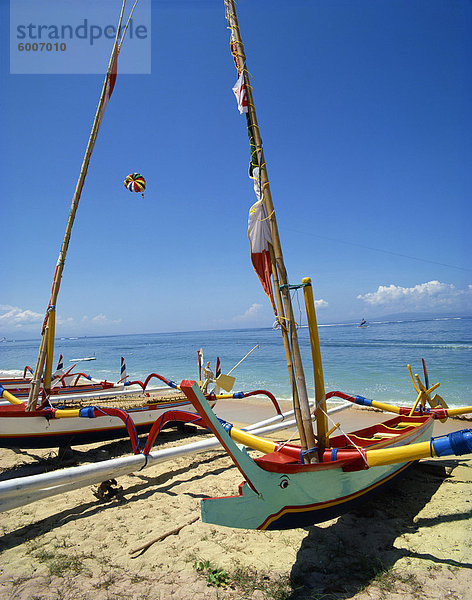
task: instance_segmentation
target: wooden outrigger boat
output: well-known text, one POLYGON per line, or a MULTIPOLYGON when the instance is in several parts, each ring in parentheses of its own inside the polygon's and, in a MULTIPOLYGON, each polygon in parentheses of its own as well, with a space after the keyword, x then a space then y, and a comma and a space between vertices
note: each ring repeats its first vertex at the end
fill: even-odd
MULTIPOLYGON (((202 521, 236 528, 259 529, 288 529, 307 526, 337 517, 352 509, 404 473, 416 460, 429 457, 454 456, 472 453, 472 430, 468 429, 437 437, 431 437, 434 420, 467 412, 463 409, 437 409, 415 410, 411 416, 411 409, 390 406, 390 410, 401 412, 397 417, 357 431, 332 437, 322 452, 318 446, 311 450, 317 454, 315 461, 308 462, 306 450, 299 446, 276 442, 248 434, 217 419, 197 385, 192 381, 182 381, 181 387, 202 417, 202 425, 211 429, 245 478, 236 496, 202 500, 202 521), (261 452, 263 456, 253 459, 234 442, 261 452)), ((358 404, 376 406, 377 403, 358 396, 352 397, 336 391, 326 396, 338 396, 358 404)))
MULTIPOLYGON (((72 395, 87 394, 104 390, 121 390, 125 387, 127 378, 125 361, 122 356, 121 363, 120 379, 116 382, 105 380, 99 380, 84 372, 74 372, 75 364, 64 370, 63 361, 63 356, 60 355, 56 370, 51 376, 51 382, 48 397, 49 402, 55 402, 61 397, 72 395)), ((22 377, 4 377, 0 378, 0 386, 14 395, 18 399, 27 399, 29 396, 34 373, 30 366, 25 366, 22 377), (31 373, 30 377, 26 374, 31 373)), ((45 396, 46 392, 41 381, 40 392, 41 397, 45 396)))
POLYGON ((164 380, 173 390, 159 388, 152 390, 147 389, 149 381, 155 374, 149 376, 145 383, 128 381, 123 359, 121 378, 118 382, 94 381, 85 373, 72 373, 73 367, 52 374, 52 363, 54 354, 56 305, 71 233, 89 164, 104 114, 116 82, 118 57, 127 26, 121 30, 125 5, 123 1, 117 30, 100 98, 72 202, 67 223, 54 274, 51 294, 41 332, 41 342, 35 369, 30 379, 25 371, 18 381, 6 380, 0 386, 0 397, 10 404, 0 406, 0 446, 28 448, 62 446, 116 438, 130 435, 134 445, 138 434, 149 429, 157 418, 167 410, 177 407, 189 408, 189 404, 184 395, 169 382, 164 380))
POLYGON ((234 88, 240 112, 246 114, 251 151, 250 170, 258 200, 250 210, 249 229, 253 265, 272 304, 277 322, 282 334, 293 395, 293 402, 301 445, 278 443, 251 435, 219 420, 209 406, 198 385, 191 381, 183 381, 180 386, 201 416, 201 424, 211 429, 244 477, 237 496, 202 500, 202 521, 226 526, 253 529, 283 529, 306 526, 335 517, 345 512, 400 475, 417 460, 422 458, 472 453, 472 430, 468 429, 432 439, 434 420, 472 412, 472 407, 450 409, 438 395, 431 396, 440 384, 429 385, 427 373, 424 366, 425 383, 408 369, 418 397, 412 408, 398 407, 339 392, 325 393, 321 358, 311 280, 307 278, 299 285, 289 285, 282 254, 265 162, 234 0, 225 0, 226 16, 231 34, 231 51, 237 70, 238 81, 234 88), (395 418, 349 434, 332 435, 339 425, 329 428, 325 401, 334 396, 359 404, 397 413, 395 418), (313 430, 290 295, 294 288, 302 288, 304 294, 314 370, 316 410, 316 435, 313 430), (254 459, 234 442, 259 451, 262 455, 254 459))
MULTIPOLYGON (((65 447, 129 437, 135 450, 138 436, 149 431, 156 420, 169 410, 188 410, 191 406, 183 393, 179 389, 158 388, 150 391, 132 391, 128 390, 71 395, 59 398, 58 402, 35 410, 27 410, 25 402, 12 403, 0 407, 0 447, 9 448, 44 448, 65 447)), ((3 397, 11 400, 10 393, 4 390, 3 397)), ((210 398, 213 407, 217 399, 210 398)))
MULTIPOLYGON (((284 529, 310 525, 342 514, 403 473, 415 461, 424 457, 459 455, 472 452, 472 430, 464 430, 436 438, 431 437, 434 421, 472 411, 472 407, 449 409, 438 395, 431 396, 440 383, 430 386, 425 368, 425 383, 409 372, 418 397, 411 408, 397 407, 338 392, 325 392, 312 286, 309 278, 294 286, 289 284, 284 264, 249 78, 233 0, 225 0, 227 20, 231 31, 231 50, 238 73, 238 80, 234 89, 241 112, 246 112, 251 151, 250 173, 258 200, 250 210, 249 229, 253 264, 273 307, 276 319, 282 335, 292 391, 295 418, 301 445, 275 442, 236 428, 216 417, 211 407, 218 395, 204 393, 200 384, 183 380, 179 386, 167 381, 172 387, 185 395, 186 401, 199 414, 167 409, 152 425, 144 451, 139 448, 134 427, 140 425, 137 411, 95 406, 70 409, 49 407, 38 410, 39 380, 49 381, 46 359, 50 361, 51 319, 55 309, 55 284, 49 307, 31 393, 27 407, 6 390, 0 390, 2 396, 18 406, 8 408, 18 411, 17 420, 41 419, 47 426, 72 419, 94 417, 119 419, 130 435, 137 456, 127 457, 126 464, 83 465, 71 474, 55 473, 28 479, 22 483, 15 480, 0 485, 0 509, 4 510, 85 485, 150 464, 153 458, 152 446, 161 428, 170 422, 190 422, 209 428, 229 454, 244 478, 237 495, 224 498, 210 498, 202 501, 202 519, 206 522, 227 526, 254 529, 284 529), (394 418, 353 433, 333 435, 338 426, 329 427, 326 401, 335 396, 348 401, 397 413, 394 418), (298 342, 290 294, 295 287, 303 289, 310 337, 315 383, 316 435, 312 426, 312 418, 298 342), (260 452, 254 459, 235 443, 260 452)), ((117 44, 116 39, 101 99, 109 92, 111 73, 116 66, 117 44)), ((160 460, 183 451, 174 448, 161 452, 160 460)), ((148 398, 146 410, 154 406, 148 398)), ((62 248, 58 265, 63 265, 62 248)), ((95 137, 98 130, 93 129, 91 139, 95 137)))
MULTIPOLYGON (((72 202, 66 227, 54 274, 51 294, 41 332, 41 340, 36 366, 31 378, 26 378, 26 369, 22 381, 5 381, 5 385, 0 385, 0 398, 10 404, 0 406, 0 447, 10 447, 31 448, 60 446, 112 439, 129 435, 136 450, 138 434, 149 430, 155 421, 168 410, 193 408, 175 383, 155 373, 150 374, 145 381, 127 381, 123 361, 121 378, 117 383, 94 381, 84 373, 72 375, 71 368, 57 377, 53 376, 52 363, 54 354, 56 305, 71 233, 92 153, 104 114, 116 82, 118 55, 136 3, 132 9, 125 27, 121 28, 126 1, 123 0, 119 21, 106 75, 92 128, 72 202), (165 383, 165 388, 148 388, 153 377, 165 383), (22 400, 27 394, 27 403, 22 400)), ((240 398, 256 394, 253 392, 240 392, 225 394, 207 392, 212 407, 218 398, 240 398)), ((223 375, 216 380, 217 392, 220 387, 230 392, 224 382, 231 378, 223 375)), ((261 391, 274 400, 270 393, 261 391)))
MULTIPOLYGON (((129 437, 134 451, 139 452, 138 436, 151 430, 155 422, 166 415, 185 411, 186 416, 194 419, 197 415, 188 412, 192 405, 176 383, 154 372, 143 382, 139 380, 127 381, 123 390, 107 390, 50 398, 47 404, 35 410, 27 410, 27 405, 11 393, 0 386, 0 396, 10 402, 6 405, 0 406, 0 447, 13 448, 29 448, 62 447, 129 437), (149 387, 149 383, 154 379, 160 380, 166 387, 149 387)), ((202 382, 202 387, 212 408, 218 400, 233 398, 240 399, 255 396, 266 396, 273 404, 277 413, 282 413, 275 398, 269 391, 261 390, 222 393, 216 389, 226 384, 226 374, 211 381, 202 382), (207 390, 208 383, 214 383, 215 389, 207 390)), ((182 419, 166 419, 171 423, 182 419)))

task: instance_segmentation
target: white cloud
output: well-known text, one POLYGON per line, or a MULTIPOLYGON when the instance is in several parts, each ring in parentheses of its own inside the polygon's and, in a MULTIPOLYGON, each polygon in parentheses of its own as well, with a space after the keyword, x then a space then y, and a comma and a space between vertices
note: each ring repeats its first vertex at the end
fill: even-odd
MULTIPOLYGON (((254 322, 265 323, 270 318, 274 319, 273 313, 270 309, 270 305, 264 305, 257 303, 253 303, 243 314, 233 317, 232 321, 241 324, 250 324, 254 322)), ((315 301, 315 309, 324 309, 328 306, 328 302, 322 299, 320 299, 315 301)))
POLYGON ((81 320, 83 324, 87 324, 98 325, 98 326, 114 324, 121 323, 122 319, 117 319, 113 320, 108 318, 107 316, 102 313, 100 313, 92 317, 87 316, 89 315, 84 315, 81 320))
POLYGON ((56 316, 56 325, 64 326, 73 325, 75 324, 75 320, 71 317, 63 318, 59 316, 56 316))
POLYGON ((17 329, 21 329, 41 322, 44 317, 44 315, 35 312, 28 309, 24 309, 8 305, 0 305, 0 327, 6 330, 17 329))
MULTIPOLYGON (((261 325, 269 323, 270 319, 274 320, 274 315, 270 308, 270 304, 264 305, 257 303, 253 303, 243 314, 233 317, 232 322, 244 325, 249 325, 256 324, 261 325)), ((328 302, 322 299, 320 299, 315 301, 315 310, 328 308, 328 302)))
POLYGON ((261 313, 263 308, 262 304, 254 303, 241 315, 233 316, 233 321, 242 322, 252 321, 257 319, 261 317, 261 313))
POLYGON ((392 284, 388 286, 380 285, 376 291, 357 296, 358 299, 364 301, 368 304, 381 308, 385 308, 399 310, 423 310, 438 309, 442 308, 452 310, 460 310, 466 308, 466 302, 472 300, 472 286, 469 285, 467 289, 463 290, 457 288, 452 284, 447 284, 435 280, 424 283, 415 285, 414 287, 403 287, 392 284))
MULTIPOLYGON (((26 332, 39 331, 38 327, 42 322, 45 315, 26 309, 14 306, 0 304, 0 331, 10 332, 22 330, 26 332)), ((81 318, 67 317, 56 316, 56 327, 60 327, 62 331, 69 331, 77 333, 82 332, 84 327, 95 328, 98 330, 121 323, 121 319, 112 320, 102 313, 100 313, 92 317, 86 315, 81 318)))

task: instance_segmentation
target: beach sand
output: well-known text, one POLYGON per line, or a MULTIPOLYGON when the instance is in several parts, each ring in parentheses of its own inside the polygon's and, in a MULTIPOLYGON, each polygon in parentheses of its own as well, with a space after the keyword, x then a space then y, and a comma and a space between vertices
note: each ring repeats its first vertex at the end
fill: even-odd
MULTIPOLYGON (((191 456, 185 456, 118 479, 122 492, 108 502, 99 500, 90 486, 6 512, 1 515, 0 599, 28 600, 51 599, 135 600, 292 599, 330 600, 352 598, 358 600, 431 598, 435 600, 472 598, 472 459, 422 460, 401 480, 356 511, 317 526, 281 532, 263 532, 224 528, 202 523, 198 518, 201 498, 235 494, 242 477, 220 448, 191 456), (210 569, 217 580, 227 573, 230 579, 224 588, 209 584, 210 569), (140 552, 132 551, 182 525, 180 532, 165 536, 140 552), (197 561, 203 568, 200 572, 194 567, 197 561)), ((19 476, 57 467, 55 453, 43 450, 20 452, 0 450, 1 479, 19 476)), ((93 462, 129 453, 129 442, 121 441, 74 448, 80 462, 93 462)), ((346 432, 379 420, 380 414, 368 410, 351 408, 335 416, 346 432)), ((208 434, 190 428, 185 432, 163 431, 158 448, 204 439, 208 434)), ((470 421, 457 420, 435 425, 435 434, 470 427, 470 421)), ((218 407, 221 415, 239 422, 248 410, 235 410, 234 403, 218 407)), ((254 403, 254 420, 266 417, 266 410, 254 403)))

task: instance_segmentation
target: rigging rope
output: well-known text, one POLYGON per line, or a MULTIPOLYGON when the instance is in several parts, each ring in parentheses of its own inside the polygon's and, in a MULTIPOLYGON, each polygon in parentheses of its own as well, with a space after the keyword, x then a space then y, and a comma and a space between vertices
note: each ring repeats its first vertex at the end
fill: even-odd
POLYGON ((370 468, 364 453, 360 447, 355 443, 345 431, 341 428, 340 424, 335 422, 330 416, 327 411, 326 411, 321 407, 321 403, 326 401, 326 393, 316 404, 315 411, 320 410, 327 418, 330 423, 334 426, 334 430, 339 429, 340 432, 357 451, 364 462, 367 468, 370 468))

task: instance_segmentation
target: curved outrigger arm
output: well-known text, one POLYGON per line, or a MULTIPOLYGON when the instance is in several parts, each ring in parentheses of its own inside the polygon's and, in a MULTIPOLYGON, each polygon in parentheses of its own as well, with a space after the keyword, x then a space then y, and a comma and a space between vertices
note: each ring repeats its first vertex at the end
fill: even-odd
POLYGON ((388 448, 371 449, 353 448, 326 449, 323 454, 323 461, 315 464, 302 464, 303 454, 299 446, 286 446, 238 431, 229 424, 222 424, 210 408, 198 385, 192 381, 183 381, 180 386, 206 424, 212 430, 246 480, 239 489, 239 495, 205 499, 201 505, 202 520, 209 523, 249 529, 285 529, 309 525, 342 514, 344 504, 349 505, 351 497, 365 493, 393 476, 413 461, 429 456, 459 455, 472 452, 472 430, 467 430, 421 442, 388 448), (346 483, 347 488, 360 489, 356 493, 343 496, 340 490, 338 501, 331 496, 334 475, 346 483), (380 467, 371 479, 374 483, 361 491, 363 479, 361 472, 372 467, 380 467), (253 459, 236 442, 265 453, 265 457, 253 459), (400 463, 396 469, 387 465, 400 463))
POLYGON ((472 413, 472 406, 468 406, 455 408, 439 406, 434 408, 419 406, 414 407, 414 413, 410 407, 402 407, 372 400, 359 395, 352 395, 339 391, 334 391, 326 394, 327 400, 333 397, 338 397, 351 402, 360 406, 370 407, 379 409, 383 411, 406 416, 426 415, 431 414, 435 419, 444 420, 453 417, 465 414, 472 413))
MULTIPOLYGON (((422 458, 454 455, 458 456, 472 452, 472 429, 465 429, 453 433, 434 437, 427 441, 383 449, 339 449, 334 452, 330 449, 324 452, 323 463, 341 459, 351 461, 362 458, 363 468, 418 460, 422 458)), ((236 442, 253 449, 266 453, 281 451, 303 464, 303 458, 299 447, 275 442, 248 433, 238 429, 218 418, 212 410, 200 389, 196 390, 194 382, 190 381, 183 381, 180 386, 199 414, 202 420, 218 438, 226 449, 226 442, 225 438, 229 437, 236 442), (221 434, 223 430, 227 435, 221 434)), ((359 470, 355 466, 344 470, 359 470)), ((347 393, 341 396, 349 399, 347 393)))

